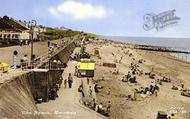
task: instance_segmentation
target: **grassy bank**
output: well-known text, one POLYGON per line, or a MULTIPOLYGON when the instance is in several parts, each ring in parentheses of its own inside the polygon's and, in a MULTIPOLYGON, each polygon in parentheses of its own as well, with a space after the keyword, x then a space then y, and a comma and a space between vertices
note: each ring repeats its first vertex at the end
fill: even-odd
POLYGON ((91 39, 95 39, 99 37, 95 34, 91 33, 86 33, 78 31, 68 30, 55 29, 51 28, 47 28, 47 30, 44 34, 45 36, 45 40, 51 40, 60 39, 66 37, 72 37, 76 35, 84 36, 82 35, 86 34, 87 37, 91 39))
POLYGON ((64 30, 49 28, 47 28, 45 34, 44 32, 45 38, 45 40, 53 40, 60 39, 66 37, 72 37, 79 34, 80 36, 81 34, 81 32, 77 31, 68 30, 64 30))
MULTIPOLYGON (((91 39, 97 39, 98 37, 98 36, 92 33, 86 33, 80 31, 76 31, 68 29, 68 30, 55 29, 50 27, 46 27, 46 32, 42 33, 39 36, 41 40, 41 37, 43 41, 48 41, 60 39, 67 37, 73 37, 77 35, 81 36, 82 37, 85 33, 86 35, 87 37, 91 39)), ((0 40, 0 47, 5 47, 17 45, 21 45, 20 44, 19 40, 15 40, 5 39, 4 40, 0 40)))

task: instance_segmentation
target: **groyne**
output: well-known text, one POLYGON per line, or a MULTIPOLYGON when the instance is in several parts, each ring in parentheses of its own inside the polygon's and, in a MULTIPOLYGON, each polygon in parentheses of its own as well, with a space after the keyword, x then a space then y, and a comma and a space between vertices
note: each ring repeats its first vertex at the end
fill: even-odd
POLYGON ((190 54, 190 51, 175 49, 165 47, 157 46, 143 45, 134 45, 134 49, 144 50, 153 51, 166 52, 175 53, 179 53, 190 54))

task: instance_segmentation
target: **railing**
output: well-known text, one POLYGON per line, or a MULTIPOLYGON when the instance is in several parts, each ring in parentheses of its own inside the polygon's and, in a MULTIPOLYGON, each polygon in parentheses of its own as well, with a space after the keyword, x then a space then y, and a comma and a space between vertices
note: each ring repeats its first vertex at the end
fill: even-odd
POLYGON ((77 40, 78 36, 76 36, 71 40, 67 40, 65 44, 64 42, 64 47, 63 44, 59 45, 57 45, 59 46, 55 48, 53 52, 53 54, 52 52, 50 57, 48 52, 47 54, 46 54, 42 56, 35 59, 34 58, 33 67, 36 68, 37 68, 41 66, 46 63, 47 65, 49 61, 49 60, 60 52, 64 49, 70 44, 76 41, 74 40, 77 40))

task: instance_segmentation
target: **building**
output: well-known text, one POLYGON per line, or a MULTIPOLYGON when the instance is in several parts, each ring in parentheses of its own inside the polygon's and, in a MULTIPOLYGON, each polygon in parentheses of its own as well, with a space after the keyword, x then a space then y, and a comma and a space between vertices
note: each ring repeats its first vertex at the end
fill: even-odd
POLYGON ((29 31, 30 29, 21 24, 20 24, 15 20, 6 16, 5 15, 2 19, 0 16, 0 40, 3 40, 1 39, 6 40, 28 40, 30 37, 29 31))
POLYGON ((6 16, 5 15, 2 19, 0 16, 0 40, 20 40, 18 41, 28 40, 32 39, 32 37, 36 40, 38 41, 43 40, 43 33, 46 32, 46 28, 42 26, 36 26, 38 25, 33 26, 32 27, 30 22, 25 22, 27 21, 22 22, 20 19, 19 21, 12 19, 14 18, 10 18, 6 16))

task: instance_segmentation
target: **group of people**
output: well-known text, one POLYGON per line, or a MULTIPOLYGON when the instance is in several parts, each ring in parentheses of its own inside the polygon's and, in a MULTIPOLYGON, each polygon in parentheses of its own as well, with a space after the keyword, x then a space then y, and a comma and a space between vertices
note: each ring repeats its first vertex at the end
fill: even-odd
MULTIPOLYGON (((56 97, 58 97, 57 91, 58 91, 60 87, 61 89, 61 85, 63 81, 63 79, 64 78, 60 77, 59 78, 56 83, 57 84, 53 84, 53 88, 52 86, 49 90, 48 96, 49 94, 49 99, 55 100, 56 97)), ((72 88, 73 78, 71 75, 71 73, 69 73, 68 79, 65 79, 64 82, 64 87, 67 88, 67 84, 68 82, 68 87, 71 88, 72 88)))
POLYGON ((128 74, 123 76, 122 81, 124 82, 137 83, 136 76, 132 76, 132 75, 129 70, 128 74))
POLYGON ((110 116, 111 108, 111 101, 108 101, 107 105, 103 105, 103 103, 100 103, 96 105, 95 106, 94 110, 101 114, 102 114, 109 117, 110 116))
POLYGON ((56 97, 58 97, 57 90, 58 92, 58 88, 57 85, 54 85, 54 86, 50 88, 48 93, 49 99, 54 100, 55 100, 56 97))
MULTIPOLYGON (((143 74, 143 71, 138 68, 141 67, 137 64, 133 62, 131 62, 131 64, 129 68, 131 69, 133 75, 139 75, 139 76, 143 74)), ((135 59, 134 58, 134 60, 135 60, 135 59)))
POLYGON ((24 56, 20 61, 21 66, 22 70, 27 69, 29 64, 29 59, 27 54, 24 55, 24 56))
POLYGON ((59 60, 53 60, 51 63, 51 67, 50 65, 51 69, 59 69, 64 68, 64 64, 60 62, 62 61, 59 60))
POLYGON ((113 72, 111 73, 116 75, 119 74, 119 69, 115 68, 113 72))
MULTIPOLYGON (((143 74, 143 71, 139 69, 140 66, 136 63, 135 63, 132 61, 129 68, 130 68, 131 72, 129 70, 126 76, 125 74, 122 78, 123 83, 124 82, 137 83, 136 76, 136 75, 140 75, 139 76, 143 74)), ((135 58, 132 59, 135 60, 135 58)))
POLYGON ((49 99, 54 100, 55 100, 56 97, 58 97, 57 91, 58 91, 60 87, 61 89, 62 80, 63 80, 62 76, 60 76, 56 83, 55 82, 51 88, 50 88, 48 93, 49 99))
POLYGON ((13 65, 11 65, 11 68, 14 69, 21 68, 23 70, 28 69, 29 63, 29 59, 27 54, 26 54, 23 56, 24 57, 19 60, 18 56, 13 56, 13 65))
POLYGON ((152 83, 149 87, 149 89, 148 87, 145 93, 148 91, 152 93, 150 94, 155 94, 157 97, 158 90, 159 92, 159 86, 158 88, 157 84, 154 84, 152 81, 152 83))
POLYGON ((70 72, 68 78, 64 80, 64 87, 67 88, 67 84, 68 82, 68 87, 71 88, 72 88, 73 78, 71 75, 71 74, 70 72))
POLYGON ((144 87, 146 88, 140 87, 139 89, 135 89, 136 92, 139 93, 147 95, 151 95, 155 94, 157 96, 158 95, 159 87, 158 88, 157 84, 154 84, 153 81, 149 87, 144 87))
MULTIPOLYGON (((93 81, 93 85, 90 85, 90 80, 88 77, 86 81, 88 88, 87 94, 85 94, 83 85, 81 84, 78 88, 79 95, 80 97, 79 102, 84 104, 90 108, 106 116, 109 116, 110 114, 111 104, 111 100, 110 102, 109 100, 107 105, 103 105, 103 104, 101 101, 99 104, 92 94, 94 90, 95 93, 99 92, 98 88, 99 88, 98 84, 94 82, 93 81), (88 97, 90 98, 85 98, 88 97), (85 100, 88 99, 90 100, 85 100)), ((104 78, 103 76, 101 80, 104 80, 104 78)))
POLYGON ((149 87, 141 88, 142 89, 138 92, 141 93, 149 95, 155 94, 157 96, 158 95, 159 87, 155 84, 152 83, 149 87))
POLYGON ((102 102, 98 103, 97 100, 96 101, 93 97, 92 102, 91 101, 89 107, 95 111, 101 114, 109 117, 110 116, 111 108, 111 101, 108 101, 106 105, 105 106, 102 102))
POLYGON ((31 41, 32 40, 20 40, 19 43, 20 41, 20 46, 26 45, 30 45, 31 41))
POLYGON ((61 44, 62 46, 65 45, 66 41, 65 40, 61 40, 61 44))
POLYGON ((50 45, 48 48, 48 57, 51 57, 53 54, 55 49, 54 45, 50 45))

